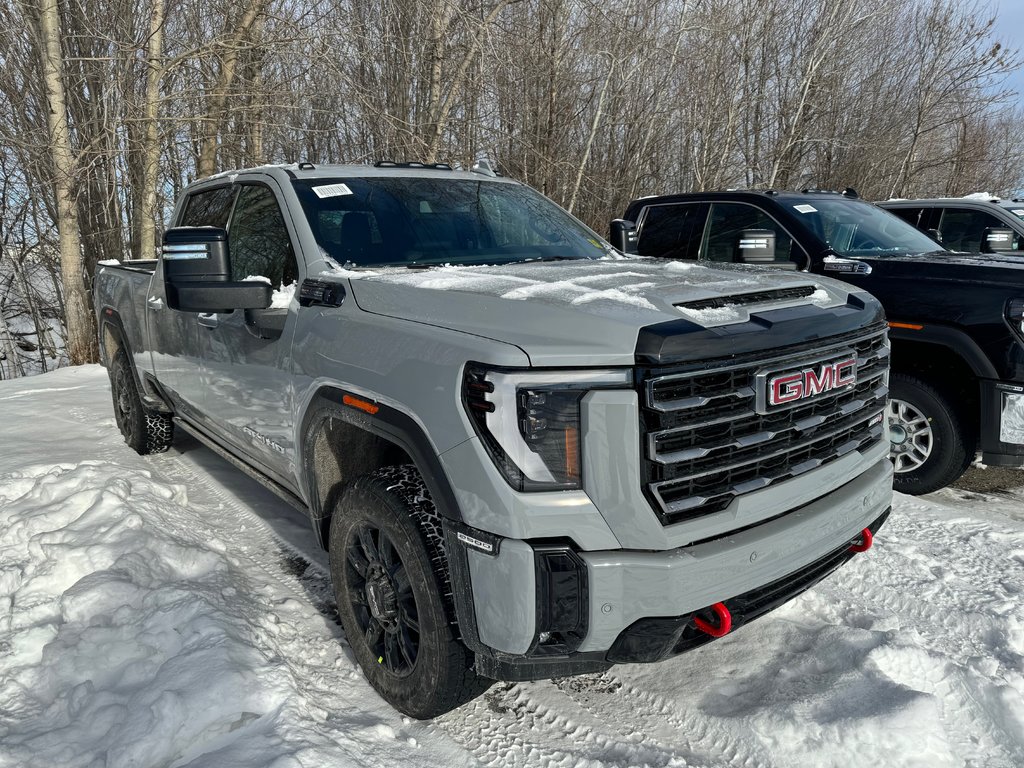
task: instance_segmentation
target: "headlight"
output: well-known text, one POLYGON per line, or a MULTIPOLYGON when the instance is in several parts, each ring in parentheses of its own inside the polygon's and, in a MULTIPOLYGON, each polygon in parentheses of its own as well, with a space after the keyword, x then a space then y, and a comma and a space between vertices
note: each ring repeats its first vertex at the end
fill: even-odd
POLYGON ((474 364, 467 364, 463 386, 463 401, 473 425, 495 464, 512 487, 520 491, 539 491, 577 489, 581 487, 580 400, 592 389, 624 388, 631 384, 629 370, 587 370, 565 371, 487 368, 474 364))

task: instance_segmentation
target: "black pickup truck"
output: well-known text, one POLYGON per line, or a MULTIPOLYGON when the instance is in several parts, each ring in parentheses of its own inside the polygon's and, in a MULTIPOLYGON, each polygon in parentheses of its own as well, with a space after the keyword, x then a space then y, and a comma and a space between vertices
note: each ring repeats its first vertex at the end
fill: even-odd
POLYGON ((913 495, 936 490, 958 479, 980 450, 985 464, 1024 467, 1024 261, 1018 255, 953 253, 943 248, 936 240, 890 213, 857 198, 853 190, 837 193, 809 190, 804 192, 740 191, 681 194, 637 199, 611 226, 611 240, 620 250, 664 258, 752 264, 833 275, 869 291, 881 301, 888 317, 892 342, 890 425, 896 489, 913 495))

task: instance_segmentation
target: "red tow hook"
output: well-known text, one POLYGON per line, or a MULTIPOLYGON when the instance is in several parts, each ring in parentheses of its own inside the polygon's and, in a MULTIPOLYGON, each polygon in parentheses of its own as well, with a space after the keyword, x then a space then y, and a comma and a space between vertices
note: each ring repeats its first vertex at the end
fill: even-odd
POLYGON ((852 543, 848 550, 855 553, 861 553, 866 551, 872 547, 873 541, 873 535, 869 528, 862 529, 860 543, 852 543))
POLYGON ((699 617, 694 617, 694 622, 698 630, 716 638, 722 637, 730 632, 732 625, 732 617, 727 607, 721 601, 710 606, 710 610, 716 615, 718 622, 718 626, 715 626, 705 621, 699 617))

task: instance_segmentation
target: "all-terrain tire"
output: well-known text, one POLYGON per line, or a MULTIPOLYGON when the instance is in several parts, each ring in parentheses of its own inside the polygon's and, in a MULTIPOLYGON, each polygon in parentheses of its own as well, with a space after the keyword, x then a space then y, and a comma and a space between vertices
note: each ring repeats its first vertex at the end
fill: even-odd
POLYGON ((109 371, 115 419, 116 423, 128 446, 142 455, 164 452, 169 448, 173 439, 173 422, 170 415, 151 410, 141 400, 130 361, 124 348, 120 348, 114 356, 109 371))
MULTIPOLYGON (((975 442, 954 396, 919 378, 904 373, 892 372, 890 379, 890 404, 906 403, 923 417, 931 431, 931 451, 920 465, 906 471, 899 471, 894 475, 894 489, 905 494, 921 495, 944 487, 959 479, 973 459, 975 442)), ((898 445, 894 443, 893 459, 899 470, 898 445)))
POLYGON ((472 654, 458 638, 440 519, 422 479, 413 465, 389 466, 358 478, 342 491, 333 510, 329 538, 330 569, 341 622, 355 657, 373 688, 396 709, 420 720, 441 715, 482 694, 493 682, 475 675, 472 654))

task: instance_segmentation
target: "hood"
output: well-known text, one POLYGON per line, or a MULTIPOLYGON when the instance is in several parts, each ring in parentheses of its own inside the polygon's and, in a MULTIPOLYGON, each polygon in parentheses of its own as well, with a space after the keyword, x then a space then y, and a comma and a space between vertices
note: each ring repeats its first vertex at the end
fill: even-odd
POLYGON ((891 256, 880 258, 857 258, 871 263, 872 267, 881 275, 919 280, 950 280, 958 282, 983 283, 1005 286, 1024 286, 1024 251, 1020 255, 1000 254, 965 253, 945 251, 938 251, 928 253, 891 256), (928 270, 921 270, 920 264, 928 264, 928 270))
POLYGON ((714 328, 747 322, 754 311, 812 304, 823 308, 846 305, 850 291, 859 290, 833 280, 812 275, 736 265, 712 268, 691 262, 675 262, 656 259, 632 258, 617 260, 530 262, 502 266, 442 267, 423 270, 388 268, 373 272, 346 272, 333 275, 350 278, 351 291, 359 307, 366 311, 481 336, 516 345, 526 352, 534 365, 632 365, 640 329, 672 321, 687 321, 695 328, 714 328))

